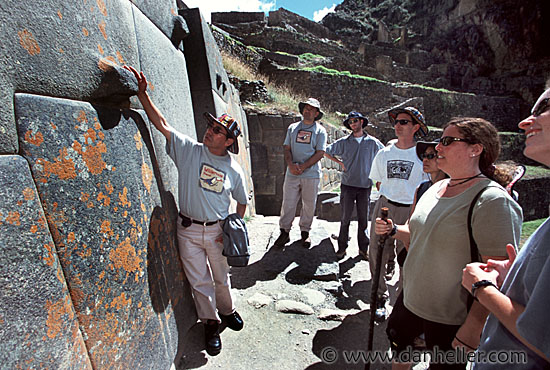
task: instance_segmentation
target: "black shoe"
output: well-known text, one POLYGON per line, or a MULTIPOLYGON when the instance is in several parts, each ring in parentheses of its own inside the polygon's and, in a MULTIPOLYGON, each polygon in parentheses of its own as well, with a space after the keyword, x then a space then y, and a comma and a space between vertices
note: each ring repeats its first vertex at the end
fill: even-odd
POLYGON ((386 299, 383 297, 378 297, 376 306, 375 317, 374 317, 376 322, 382 322, 386 320, 387 312, 385 305, 386 305, 386 299))
POLYGON ((228 315, 220 315, 222 322, 226 324, 226 326, 235 331, 239 331, 243 328, 244 324, 244 323, 241 317, 237 311, 234 311, 232 314, 228 315))
POLYGON ((344 258, 344 257, 346 254, 346 249, 340 249, 340 247, 336 253, 337 258, 340 259, 344 258))
POLYGON ((211 356, 217 356, 221 351, 222 347, 221 340, 219 332, 219 323, 215 320, 208 320, 205 326, 205 344, 207 353, 211 356))
POLYGON ((386 270, 385 278, 386 280, 390 280, 393 278, 395 270, 395 263, 394 261, 390 261, 387 263, 386 270))
POLYGON ((306 248, 310 248, 311 244, 311 240, 309 236, 309 232, 305 231, 302 231, 301 234, 301 242, 303 247, 306 248))
POLYGON ((369 261, 368 251, 359 250, 359 256, 363 258, 365 261, 369 261))
POLYGON ((280 232, 280 234, 276 241, 275 240, 274 246, 281 247, 283 247, 290 241, 289 232, 288 232, 283 229, 281 229, 280 232))

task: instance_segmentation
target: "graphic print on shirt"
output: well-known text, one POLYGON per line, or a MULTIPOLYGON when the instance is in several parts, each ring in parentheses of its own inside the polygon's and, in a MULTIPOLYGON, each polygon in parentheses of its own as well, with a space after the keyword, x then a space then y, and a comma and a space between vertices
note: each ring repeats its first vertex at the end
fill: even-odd
POLYGON ((222 193, 226 174, 224 172, 217 169, 205 163, 201 165, 199 180, 199 186, 205 190, 217 193, 222 193))
POLYGON ((389 179, 393 178, 396 179, 401 179, 408 180, 411 174, 414 164, 414 162, 403 160, 389 160, 387 163, 387 178, 389 179))
POLYGON ((299 130, 296 138, 296 142, 299 143, 309 144, 311 143, 312 133, 311 131, 301 130, 299 130))

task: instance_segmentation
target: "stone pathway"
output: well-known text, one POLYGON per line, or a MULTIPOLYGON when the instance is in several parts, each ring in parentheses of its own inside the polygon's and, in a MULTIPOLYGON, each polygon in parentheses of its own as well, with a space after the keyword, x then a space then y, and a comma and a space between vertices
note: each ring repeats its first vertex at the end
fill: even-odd
MULTIPOLYGON (((203 368, 213 369, 364 369, 364 363, 359 356, 367 347, 369 321, 370 275, 368 262, 359 257, 356 239, 356 222, 352 222, 350 233, 353 237, 345 258, 338 261, 334 253, 336 242, 330 238, 330 234, 338 234, 339 223, 315 219, 311 234, 312 245, 309 250, 302 247, 299 242, 300 234, 295 219, 295 226, 291 233, 291 243, 284 248, 271 247, 279 234, 278 217, 255 216, 247 223, 252 251, 249 267, 232 269, 232 285, 238 311, 245 321, 245 328, 238 333, 227 329, 221 335, 223 348, 220 355, 213 357, 207 355, 202 344, 202 326, 194 326, 184 345, 186 352, 177 369, 203 368)), ((374 349, 386 352, 389 347, 384 324, 374 326, 374 349)), ((390 283, 391 300, 394 302, 398 271, 390 283)), ((371 369, 389 369, 390 365, 374 364, 371 369)), ((414 369, 424 369, 425 365, 421 364, 414 369)))

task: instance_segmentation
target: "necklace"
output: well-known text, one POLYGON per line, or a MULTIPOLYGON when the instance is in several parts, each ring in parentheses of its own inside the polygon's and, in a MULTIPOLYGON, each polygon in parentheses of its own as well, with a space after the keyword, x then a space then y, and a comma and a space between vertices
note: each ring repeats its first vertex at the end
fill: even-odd
POLYGON ((479 174, 470 177, 454 179, 450 179, 448 185, 447 183, 447 187, 454 187, 465 183, 474 179, 478 177, 483 176, 482 173, 477 173, 479 174), (450 182, 455 180, 464 180, 462 181, 451 185, 450 182))

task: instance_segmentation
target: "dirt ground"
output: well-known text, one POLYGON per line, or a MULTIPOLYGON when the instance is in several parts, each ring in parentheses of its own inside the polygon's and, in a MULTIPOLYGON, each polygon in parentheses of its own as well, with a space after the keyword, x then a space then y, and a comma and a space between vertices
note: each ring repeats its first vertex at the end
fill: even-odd
MULTIPOLYGON (((298 241, 300 237, 296 219, 291 235, 291 243, 284 248, 273 247, 273 243, 279 234, 277 217, 254 216, 247 224, 252 254, 249 265, 243 268, 232 268, 232 286, 237 308, 245 323, 243 330, 238 332, 227 329, 222 332, 222 352, 216 357, 207 356, 203 342, 203 327, 199 324, 194 326, 185 347, 187 350, 177 369, 354 369, 365 369, 364 352, 367 347, 370 315, 369 304, 371 285, 368 263, 359 256, 356 239, 356 222, 352 222, 350 233, 352 237, 346 257, 338 261, 335 254, 336 241, 331 238, 331 234, 338 234, 339 223, 315 219, 311 233, 312 243, 311 249, 305 249, 298 241), (307 314, 281 312, 276 308, 284 301, 298 302, 309 306, 313 313, 307 314), (336 310, 337 315, 346 316, 339 321, 318 318, 327 310, 336 310)), ((374 328, 374 350, 387 352, 390 346, 385 333, 386 324, 382 323, 374 328)), ((395 300, 398 271, 389 283, 391 305, 395 300)), ((370 369, 390 369, 390 364, 374 363, 370 369)), ((418 364, 415 369, 426 369, 425 364, 418 364)))

